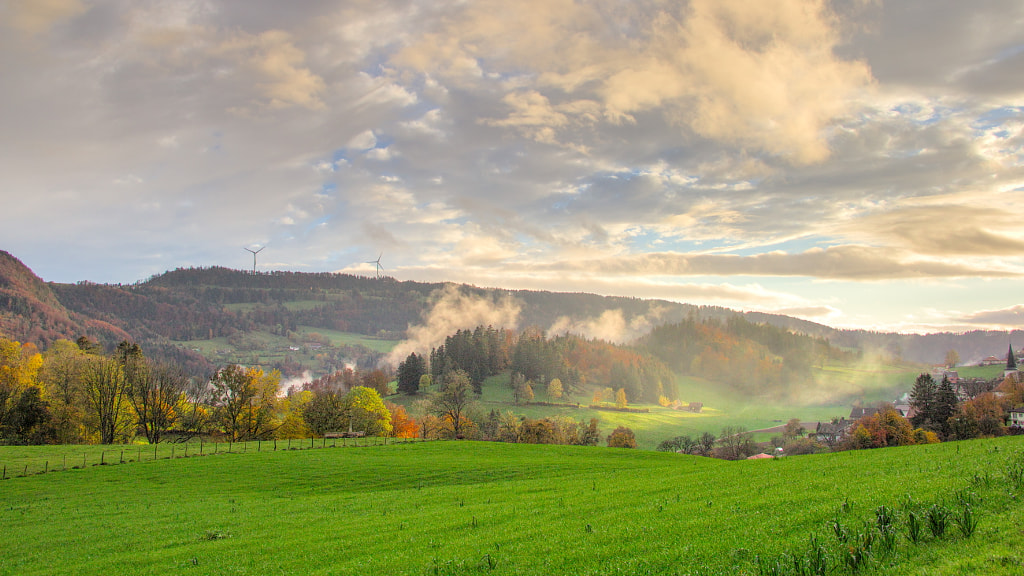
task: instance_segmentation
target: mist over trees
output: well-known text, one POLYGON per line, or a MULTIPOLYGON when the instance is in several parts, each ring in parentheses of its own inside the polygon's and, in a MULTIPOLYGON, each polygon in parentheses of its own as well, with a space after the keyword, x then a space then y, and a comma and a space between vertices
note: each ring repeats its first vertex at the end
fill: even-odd
POLYGON ((739 316, 732 316, 722 321, 702 319, 692 316, 680 322, 659 326, 638 341, 637 347, 650 352, 678 373, 726 383, 738 389, 757 395, 770 394, 784 397, 788 388, 798 394, 802 385, 813 383, 811 376, 811 366, 820 366, 829 360, 851 361, 857 359, 858 353, 843 351, 831 345, 828 340, 791 332, 785 329, 767 324, 755 324, 739 316))

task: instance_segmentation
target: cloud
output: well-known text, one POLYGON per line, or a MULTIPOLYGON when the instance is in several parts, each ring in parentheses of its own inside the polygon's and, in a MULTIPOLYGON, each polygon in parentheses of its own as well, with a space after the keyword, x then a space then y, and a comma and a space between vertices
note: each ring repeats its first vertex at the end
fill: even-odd
POLYGON ((73 18, 85 12, 88 8, 79 0, 8 0, 0 10, 0 24, 5 24, 10 27, 29 35, 36 35, 46 32, 56 23, 73 18))
POLYGON ((254 84, 263 97, 265 104, 271 108, 283 108, 299 106, 311 109, 321 109, 325 106, 320 96, 325 90, 324 80, 304 66, 306 54, 294 44, 290 34, 281 30, 270 30, 256 35, 240 32, 223 41, 212 50, 214 55, 226 57, 240 65, 245 71, 253 76, 254 84))
POLYGON ((372 130, 365 130, 348 141, 347 146, 348 148, 356 150, 369 150, 375 148, 377 144, 377 140, 372 130))
MULTIPOLYGON (((268 245, 263 265, 290 269, 371 271, 360 264, 384 251, 388 273, 409 278, 657 297, 816 314, 833 305, 848 315, 869 290, 912 285, 919 291, 906 307, 980 309, 1012 306, 1021 266, 1014 259, 1024 239, 1015 216, 1024 210, 1024 111, 1020 107, 1022 7, 1012 0, 871 2, 696 0, 467 2, 320 1, 294 6, 262 0, 239 2, 0 2, 0 107, 6 114, 0 141, 0 187, 6 218, 0 242, 51 281, 133 281, 179 266, 251 266, 242 245, 268 245), (936 303, 946 289, 981 278, 963 304, 936 303), (829 299, 837 288, 849 291, 846 301, 829 299)), ((883 323, 864 310, 856 321, 883 323)))
POLYGON ((503 101, 513 111, 503 119, 488 120, 489 125, 517 128, 533 139, 551 144, 569 123, 590 123, 601 117, 613 124, 636 123, 640 114, 655 113, 669 123, 706 138, 760 149, 799 164, 823 161, 829 154, 823 131, 832 119, 849 111, 849 101, 871 82, 870 72, 863 63, 836 58, 834 51, 840 40, 836 20, 822 1, 788 0, 767 5, 731 0, 696 0, 688 4, 644 3, 646 10, 615 5, 543 0, 510 4, 494 0, 469 4, 457 17, 445 19, 439 31, 424 34, 396 55, 394 64, 470 86, 535 76, 534 89, 510 93, 503 101))
POLYGON ((983 326, 996 329, 1001 328, 1018 328, 1024 324, 1024 306, 1018 305, 1009 308, 998 310, 985 310, 976 312, 954 319, 955 322, 979 326, 983 326))
POLYGON ((824 248, 812 248, 800 253, 769 252, 750 256, 719 254, 650 253, 594 260, 571 261, 537 265, 523 264, 518 267, 511 263, 505 265, 524 271, 581 274, 612 277, 627 276, 665 277, 682 276, 801 276, 825 279, 860 280, 881 280, 901 278, 937 278, 978 276, 999 277, 1019 277, 1023 273, 1011 269, 985 268, 975 265, 916 259, 911 254, 895 252, 891 249, 852 245, 824 248))

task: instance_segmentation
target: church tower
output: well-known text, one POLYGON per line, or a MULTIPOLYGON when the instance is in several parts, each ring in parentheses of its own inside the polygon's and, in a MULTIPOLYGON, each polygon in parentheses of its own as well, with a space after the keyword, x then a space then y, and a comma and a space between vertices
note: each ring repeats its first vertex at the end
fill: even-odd
POLYGON ((1004 378, 1009 376, 1013 374, 1017 374, 1018 370, 1015 357, 1015 354, 1012 348, 1012 342, 1009 346, 1008 354, 1006 364, 1004 371, 1004 378))

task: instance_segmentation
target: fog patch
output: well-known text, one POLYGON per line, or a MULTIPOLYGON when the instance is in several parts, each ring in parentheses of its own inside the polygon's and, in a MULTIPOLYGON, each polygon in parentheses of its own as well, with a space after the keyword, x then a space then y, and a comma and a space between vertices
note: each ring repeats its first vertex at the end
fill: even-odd
POLYGON ((553 323, 547 331, 549 335, 575 334, 584 338, 601 340, 616 344, 623 344, 631 342, 647 334, 656 326, 664 322, 664 318, 669 311, 667 307, 656 305, 652 305, 646 314, 635 316, 627 321, 622 309, 607 310, 597 317, 592 317, 581 319, 574 319, 568 316, 561 316, 553 323))
POLYGON ((299 376, 280 380, 278 385, 277 396, 279 397, 283 397, 287 396, 289 390, 293 387, 297 390, 302 388, 303 384, 311 382, 313 378, 312 374, 308 369, 299 376))
POLYGON ((408 338, 397 345, 382 362, 395 365, 404 360, 410 353, 427 354, 434 348, 444 343, 446 337, 460 330, 471 330, 479 326, 489 326, 514 329, 518 326, 522 303, 507 295, 496 301, 486 296, 463 293, 456 285, 450 284, 432 294, 436 301, 430 311, 425 314, 421 324, 408 327, 407 332, 408 338))

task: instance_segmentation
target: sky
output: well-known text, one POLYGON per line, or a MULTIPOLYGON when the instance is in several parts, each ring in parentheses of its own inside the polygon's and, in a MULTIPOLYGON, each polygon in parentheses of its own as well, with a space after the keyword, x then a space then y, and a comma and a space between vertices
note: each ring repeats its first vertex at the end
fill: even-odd
POLYGON ((378 255, 385 274, 400 280, 465 282, 480 286, 632 296, 787 314, 838 327, 915 332, 1024 328, 1024 3, 1020 0, 688 0, 230 1, 0 0, 0 248, 14 254, 46 281, 132 283, 174 268, 196 266, 251 268, 255 248, 258 269, 375 274, 378 255))

